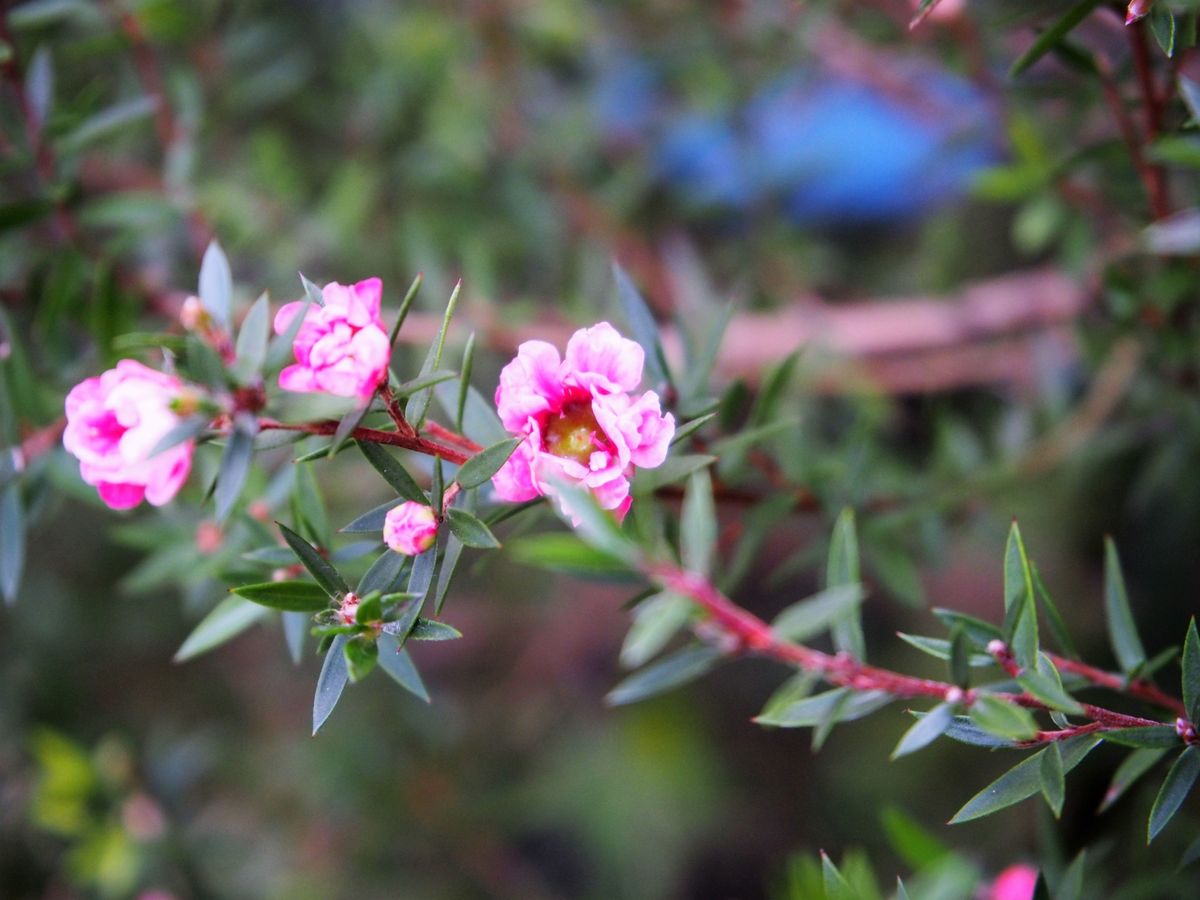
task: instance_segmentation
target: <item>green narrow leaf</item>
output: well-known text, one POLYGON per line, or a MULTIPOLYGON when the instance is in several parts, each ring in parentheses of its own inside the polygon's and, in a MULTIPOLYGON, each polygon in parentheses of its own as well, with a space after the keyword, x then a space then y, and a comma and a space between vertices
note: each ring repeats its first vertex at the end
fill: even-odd
POLYGON ((240 496, 250 469, 254 451, 254 438, 258 430, 257 422, 252 414, 238 413, 234 420, 234 427, 223 453, 217 478, 215 493, 216 515, 218 523, 224 523, 232 512, 240 496))
POLYGON ((510 558, 521 564, 556 572, 561 572, 584 578, 595 578, 627 579, 630 569, 624 562, 583 542, 573 534, 561 533, 547 533, 514 539, 506 547, 510 558))
POLYGON ((1056 819, 1061 818, 1062 809, 1065 797, 1065 776, 1063 768, 1063 759, 1059 744, 1055 742, 1048 745, 1040 755, 1041 759, 1040 767, 1041 793, 1056 819))
POLYGON ((183 420, 169 430, 151 450, 148 457, 153 457, 175 446, 198 437, 205 429, 211 421, 211 418, 203 415, 196 415, 183 420))
POLYGON ((228 641, 268 615, 270 611, 265 607, 248 601, 233 594, 219 603, 199 622, 180 647, 173 658, 176 663, 188 661, 228 641))
POLYGON ((711 573, 716 540, 717 523, 710 479, 707 470, 701 469, 691 474, 682 505, 680 527, 681 556, 684 567, 688 570, 706 577, 711 573))
POLYGON ((463 634, 457 629, 443 622, 435 620, 418 618, 408 635, 408 639, 422 641, 442 641, 459 639, 463 634))
POLYGON ((1036 722, 1028 710, 988 694, 979 694, 970 708, 971 719, 982 729, 997 736, 1013 740, 1030 740, 1036 736, 1038 729, 1036 722))
POLYGON ((400 499, 395 499, 372 509, 341 528, 338 532, 349 534, 381 532, 384 526, 387 512, 404 502, 400 499))
MULTIPOLYGON (((60 145, 64 153, 72 154, 78 152, 90 144, 120 131, 127 131, 126 126, 136 121, 149 118, 155 111, 157 104, 154 98, 147 95, 120 102, 87 118, 71 132, 61 139, 60 145)), ((228 326, 228 317, 219 321, 228 326)))
MULTIPOLYGON (((420 375, 425 375, 439 368, 451 319, 454 313, 461 291, 462 284, 461 280, 456 283, 446 306, 438 336, 430 348, 420 371, 420 375)), ((420 429, 432 400, 432 388, 428 388, 411 395, 405 409, 405 417, 414 428, 420 429)))
POLYGON ((1078 660, 1079 656, 1070 637, 1063 619, 1052 596, 1044 584, 1037 566, 1031 562, 1031 568, 1036 595, 1040 600, 1047 619, 1052 637, 1064 655, 1078 660))
POLYGON ((820 854, 822 863, 822 879, 826 900, 859 900, 859 895, 852 888, 825 852, 821 850, 820 854))
POLYGON ((953 718, 953 705, 946 703, 937 705, 909 728, 900 740, 890 756, 893 760, 921 749, 935 740, 945 732, 950 725, 953 718))
POLYGON ((1025 670, 1017 678, 1018 683, 1024 690, 1043 702, 1052 709, 1075 715, 1083 714, 1083 707, 1066 692, 1056 668, 1045 655, 1039 653, 1037 660, 1038 670, 1025 670))
POLYGON ((633 674, 618 684, 605 698, 607 703, 614 706, 636 702, 683 685, 700 677, 713 669, 722 660, 721 652, 707 645, 694 645, 682 649, 652 665, 633 674))
POLYGON ((652 382, 659 384, 671 382, 664 352, 661 343, 658 326, 648 306, 626 271, 614 260, 612 267, 617 287, 620 304, 631 329, 633 338, 640 344, 645 352, 645 366, 652 382))
POLYGON ((298 528, 315 546, 330 547, 332 537, 327 513, 323 497, 312 466, 307 464, 295 464, 294 469, 294 482, 291 496, 293 515, 297 522, 298 528))
POLYGON ((776 617, 771 626, 776 635, 782 639, 797 642, 803 642, 827 629, 831 623, 846 616, 848 612, 862 601, 864 594, 859 584, 843 584, 830 587, 813 596, 800 601, 786 608, 776 617))
POLYGON ((1087 852, 1084 848, 1078 853, 1060 879, 1055 896, 1055 900, 1080 900, 1083 896, 1084 876, 1086 872, 1087 852))
POLYGON ((1032 573, 1019 527, 1014 520, 1010 530, 1005 552, 1004 575, 1005 618, 1006 625, 1005 636, 1019 665, 1026 669, 1035 669, 1038 649, 1037 613, 1032 578, 1032 573))
POLYGON ((384 633, 378 640, 379 651, 378 662, 380 667, 402 687, 426 703, 430 703, 430 696, 408 652, 401 647, 394 636, 384 633))
POLYGON ((336 635, 327 651, 315 692, 313 710, 313 728, 312 735, 316 735, 334 709, 339 700, 348 680, 348 673, 343 648, 348 640, 346 635, 336 635))
POLYGON ((1190 721, 1195 724, 1200 724, 1200 635, 1194 616, 1190 621, 1185 641, 1181 664, 1182 670, 1182 694, 1185 710, 1190 721))
POLYGON ((278 610, 298 612, 314 612, 326 609, 329 605, 329 597, 319 585, 304 581, 273 581, 263 583, 244 585, 231 588, 231 592, 252 602, 278 610))
POLYGON ((706 424, 716 417, 717 413, 711 412, 693 419, 677 427, 671 441, 671 446, 678 444, 685 440, 696 432, 706 424))
POLYGON ((922 869, 948 857, 951 853, 948 847, 914 819, 898 808, 888 807, 882 813, 881 822, 885 830, 888 842, 898 857, 913 869, 922 869))
POLYGON ((487 482, 504 464, 523 441, 525 437, 516 437, 507 439, 484 449, 469 458, 460 468, 455 479, 464 489, 476 488, 487 482))
POLYGON ((439 404, 445 411, 448 417, 455 418, 457 413, 457 405, 462 392, 462 384, 466 384, 466 405, 463 412, 461 430, 467 437, 484 446, 489 446, 510 436, 504 428, 498 417, 494 406, 476 389, 460 378, 457 382, 443 382, 436 385, 433 389, 439 404))
POLYGON ((27 107, 33 119, 32 124, 36 132, 41 132, 48 119, 52 108, 54 92, 54 76, 53 63, 49 48, 43 44, 34 52, 25 74, 25 94, 27 107))
POLYGON ((240 381, 244 384, 253 382, 258 379, 266 357, 270 327, 268 297, 265 291, 253 304, 243 320, 236 340, 234 371, 240 381))
MULTIPOLYGON (((856 585, 861 583, 861 574, 858 544, 853 510, 847 506, 840 514, 836 520, 831 540, 827 565, 826 586, 856 585)), ((857 660, 865 660, 866 652, 859 607, 855 606, 844 616, 833 623, 832 634, 835 648, 839 651, 849 653, 857 660)))
MULTIPOLYGON (((980 818, 1019 802, 1041 791, 1041 755, 1044 750, 1028 757, 1009 770, 969 800, 948 823, 958 824, 980 818)), ((1059 742, 1064 774, 1071 771, 1100 741, 1089 734, 1059 742)))
POLYGON ((952 681, 961 688, 966 689, 970 682, 970 673, 971 657, 968 638, 964 627, 960 624, 955 626, 952 632, 950 643, 949 667, 952 681))
POLYGON ((419 599, 423 603, 432 584, 437 567, 438 555, 438 547, 435 546, 413 558, 413 562, 407 591, 419 599))
POLYGON ((1116 547, 1111 538, 1105 538, 1105 608, 1110 640, 1114 653, 1123 672, 1129 675, 1145 662, 1146 656, 1136 628, 1130 607, 1116 547))
POLYGON ((896 900, 909 900, 909 895, 900 877, 897 875, 897 885, 896 900))
POLYGON ((473 330, 469 335, 463 351, 463 356, 460 368, 458 399, 455 415, 453 420, 455 429, 461 433, 464 427, 464 420, 468 397, 468 388, 473 370, 473 366, 476 342, 476 335, 473 330))
POLYGON ((367 398, 356 406, 342 417, 335 432, 331 443, 326 454, 330 458, 334 457, 344 446, 350 440, 353 433, 371 409, 372 398, 367 398))
POLYGON ((693 606, 689 599, 669 592, 664 592, 649 597, 641 602, 633 611, 633 622, 626 636, 620 652, 620 663, 627 668, 638 668, 660 652, 689 619, 693 606))
POLYGON ((839 712, 839 721, 844 722, 857 720, 891 703, 895 699, 884 691, 867 691, 850 695, 848 701, 843 695, 846 689, 837 688, 826 692, 799 700, 781 709, 765 710, 752 720, 760 725, 779 727, 812 727, 820 725, 835 707, 839 712))
POLYGON ((456 535, 451 534, 446 541, 446 548, 442 558, 442 562, 438 575, 437 584, 434 594, 434 606, 435 614, 440 615, 446 600, 451 583, 465 545, 456 535))
POLYGON ((232 294, 233 286, 231 269, 227 258, 218 241, 214 239, 207 247, 202 260, 199 277, 198 294, 204 309, 222 326, 228 330, 231 326, 232 294))
POLYGON ((1159 2, 1152 7, 1149 17, 1149 25, 1157 43, 1167 57, 1172 57, 1174 53, 1176 40, 1176 22, 1173 14, 1166 4, 1159 2))
POLYGON ((305 295, 305 299, 310 303, 320 307, 325 306, 323 289, 310 280, 302 273, 298 273, 305 295))
POLYGON ((641 557, 640 549, 622 533, 612 514, 602 508, 590 492, 576 485, 561 481, 553 484, 555 498, 554 509, 569 524, 573 527, 576 534, 590 546, 630 565, 637 565, 641 557))
POLYGON ((299 665, 302 659, 305 640, 311 619, 309 615, 299 612, 282 612, 281 618, 285 640, 289 653, 294 665, 299 665))
POLYGON ((1178 756, 1168 773, 1152 807, 1148 823, 1147 840, 1148 845, 1161 832, 1178 810, 1191 790, 1200 772, 1200 746, 1190 746, 1178 756))
POLYGON ((418 392, 458 378, 458 374, 451 370, 440 369, 421 374, 412 379, 398 383, 392 390, 393 395, 398 398, 404 398, 409 397, 418 392))
POLYGON ((288 544, 296 554, 299 560, 330 597, 336 599, 349 592, 349 588, 337 570, 310 544, 298 534, 283 524, 276 522, 288 544))
POLYGON ((423 283, 423 273, 418 273, 411 283, 402 300, 396 319, 389 336, 389 345, 394 346, 401 328, 418 294, 423 283))
POLYGON ((452 507, 446 511, 445 520, 452 533, 466 546, 481 549, 496 549, 502 546, 485 524, 472 514, 464 510, 452 507))
MULTIPOLYGON (((694 358, 689 358, 686 376, 680 390, 681 397, 694 402, 701 399, 708 391, 710 378, 715 367, 717 355, 723 338, 734 311, 734 305, 732 301, 721 306, 713 317, 702 344, 694 358)), ((709 417, 702 417, 701 423, 709 417)))
POLYGON ((992 749, 999 748, 1010 748, 1016 745, 1012 741, 994 736, 975 725, 969 716, 963 715, 956 715, 945 733, 947 737, 965 744, 992 749))
POLYGON ((1168 748, 1178 747, 1182 742, 1173 725, 1162 725, 1113 729, 1108 729, 1099 733, 1100 737, 1106 741, 1126 746, 1138 748, 1168 748))
POLYGON ((654 469, 638 470, 635 482, 635 489, 641 493, 649 493, 667 485, 683 480, 699 470, 710 466, 718 460, 716 456, 696 454, 669 457, 661 466, 654 469))
POLYGON ((1166 753, 1166 749, 1138 749, 1128 755, 1115 772, 1096 813, 1103 813, 1127 792, 1131 786, 1161 759, 1166 753))
POLYGON ((26 543, 26 527, 19 483, 14 481, 0 490, 0 594, 7 604, 15 603, 24 565, 26 543))
POLYGON ((378 444, 359 441, 357 444, 361 453, 392 488, 404 499, 428 505, 428 499, 412 477, 390 452, 378 444))
POLYGON ((989 622, 956 611, 935 607, 930 611, 951 630, 958 626, 962 627, 968 638, 982 651, 992 639, 1002 639, 1003 635, 1001 629, 989 622))
POLYGON ((369 640, 361 636, 349 638, 343 646, 343 653, 347 676, 351 683, 358 683, 368 675, 375 667, 378 661, 379 649, 375 640, 369 640))
POLYGON ((1025 71, 1059 43, 1100 4, 1101 0, 1079 0, 1057 20, 1040 34, 1031 45, 1013 64, 1009 73, 1010 77, 1016 77, 1025 71))
POLYGON ((378 591, 384 594, 394 593, 398 589, 400 580, 410 558, 389 549, 385 549, 362 577, 357 585, 355 593, 361 597, 373 591, 378 591))

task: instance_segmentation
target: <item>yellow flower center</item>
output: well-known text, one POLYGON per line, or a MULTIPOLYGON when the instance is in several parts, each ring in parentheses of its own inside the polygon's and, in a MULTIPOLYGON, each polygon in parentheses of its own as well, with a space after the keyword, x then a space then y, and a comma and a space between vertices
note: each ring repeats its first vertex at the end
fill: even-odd
POLYGON ((546 450, 553 455, 575 460, 587 466, 591 455, 599 446, 593 435, 603 433, 588 402, 577 402, 566 405, 559 415, 550 417, 546 423, 544 433, 544 439, 546 450))

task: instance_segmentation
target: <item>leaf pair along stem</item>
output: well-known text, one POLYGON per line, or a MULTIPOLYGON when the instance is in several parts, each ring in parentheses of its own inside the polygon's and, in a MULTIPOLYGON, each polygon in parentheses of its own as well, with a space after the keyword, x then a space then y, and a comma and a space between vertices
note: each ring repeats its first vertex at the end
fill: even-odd
MULTIPOLYGON (((703 577, 670 564, 654 563, 645 567, 644 574, 668 590, 690 598, 709 614, 711 621, 737 643, 735 652, 751 653, 772 658, 804 671, 817 673, 830 684, 857 692, 878 691, 899 698, 929 697, 944 702, 957 702, 968 708, 981 694, 973 689, 964 690, 950 683, 915 677, 862 663, 847 653, 831 654, 779 638, 767 623, 733 602, 703 577)), ((1035 737, 1017 746, 1028 747, 1051 743, 1079 735, 1114 729, 1162 727, 1162 722, 1117 712, 1100 706, 1080 703, 1082 714, 1090 722, 1056 731, 1039 731, 1035 737)), ((988 696, 1029 709, 1048 710, 1047 704, 1027 693, 988 692, 988 696)), ((1120 690, 1124 683, 1118 676, 1077 665, 1072 670, 1099 685, 1120 690)), ((1174 710, 1180 706, 1179 700, 1142 689, 1136 696, 1174 710)))

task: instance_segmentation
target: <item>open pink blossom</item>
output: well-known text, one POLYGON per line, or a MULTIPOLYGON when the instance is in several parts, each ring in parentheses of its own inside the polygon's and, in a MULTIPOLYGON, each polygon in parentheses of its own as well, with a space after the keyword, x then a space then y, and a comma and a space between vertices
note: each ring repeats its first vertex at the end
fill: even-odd
POLYGON ((102 500, 113 509, 133 508, 144 499, 157 506, 167 503, 181 488, 190 470, 195 441, 189 440, 151 455, 163 438, 182 421, 171 405, 187 393, 179 378, 151 369, 135 360, 121 360, 116 367, 76 385, 65 398, 67 423, 62 440, 65 448, 80 460, 82 480, 96 487, 102 500))
POLYGON ((415 556, 429 549, 436 542, 438 522, 433 509, 427 505, 411 501, 406 501, 388 511, 385 520, 383 531, 384 541, 390 549, 398 553, 415 556))
POLYGON ((553 493, 553 484, 563 481, 588 488, 602 506, 623 517, 631 504, 630 480, 636 467, 653 468, 664 462, 675 427, 673 415, 662 413, 659 397, 652 391, 632 395, 641 382, 645 354, 639 344, 622 337, 610 323, 604 322, 579 330, 570 338, 563 358, 555 347, 539 340, 521 343, 516 357, 502 369, 495 399, 501 421, 508 431, 527 438, 492 479, 497 493, 503 500, 522 501, 553 493))
MULTIPOLYGON (((296 363, 283 369, 279 377, 279 386, 286 390, 300 392, 321 392, 347 397, 368 398, 386 377, 390 356, 388 335, 380 317, 382 283, 379 278, 370 278, 350 286, 334 283, 326 284, 322 290, 324 306, 310 306, 292 344, 296 363)), ((304 308, 306 301, 296 301, 283 305, 275 316, 274 329, 277 334, 284 334, 304 308)))
POLYGON ((1032 900, 1035 892, 1038 876, 1038 870, 1027 864, 1016 864, 1002 870, 983 895, 985 900, 1032 900))

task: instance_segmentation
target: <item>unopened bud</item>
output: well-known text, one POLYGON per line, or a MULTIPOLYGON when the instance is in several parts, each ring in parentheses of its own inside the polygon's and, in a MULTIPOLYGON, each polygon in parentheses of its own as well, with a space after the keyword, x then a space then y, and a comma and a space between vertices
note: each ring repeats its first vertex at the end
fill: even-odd
POLYGON ((342 599, 341 604, 337 614, 344 624, 350 625, 355 624, 357 609, 359 605, 359 598, 354 592, 347 592, 342 599))
POLYGON ((997 639, 993 639, 987 644, 986 649, 989 655, 996 657, 1007 655, 1008 649, 1004 641, 997 639))
POLYGON ((1127 14, 1125 20, 1126 26, 1130 25, 1144 17, 1149 13, 1153 4, 1154 0, 1131 0, 1127 7, 1127 14))
POLYGON ((270 517, 270 508, 267 503, 261 500, 256 500, 249 504, 247 511, 252 518, 258 521, 266 522, 270 517))
POLYGON ((212 316, 204 307, 199 297, 193 295, 186 298, 181 307, 179 315, 180 322, 187 331, 204 333, 211 329, 212 323, 212 316))
POLYGON ((956 686, 950 686, 945 692, 944 699, 945 703, 956 704, 962 701, 964 696, 964 693, 962 689, 956 686))
POLYGON ((197 550, 204 555, 210 555, 216 552, 221 548, 223 541, 223 531, 215 521, 206 520, 199 523, 196 530, 195 543, 197 550))

